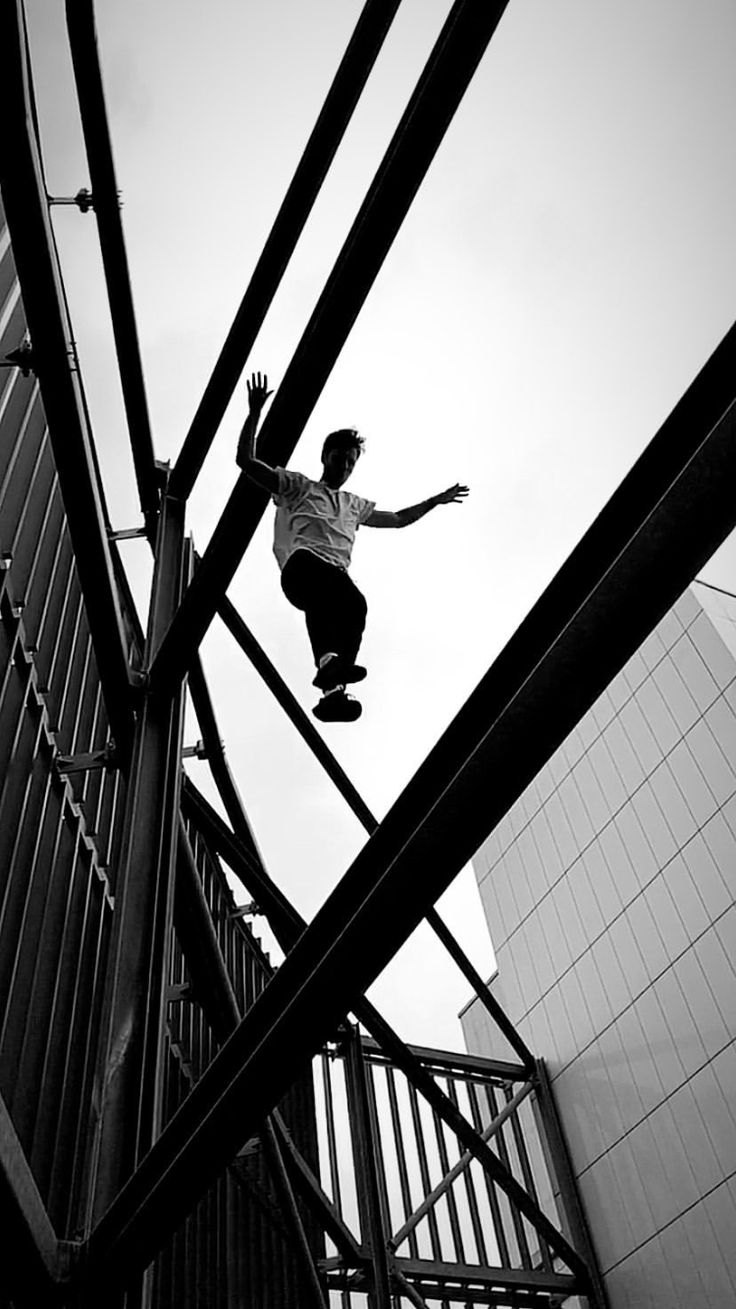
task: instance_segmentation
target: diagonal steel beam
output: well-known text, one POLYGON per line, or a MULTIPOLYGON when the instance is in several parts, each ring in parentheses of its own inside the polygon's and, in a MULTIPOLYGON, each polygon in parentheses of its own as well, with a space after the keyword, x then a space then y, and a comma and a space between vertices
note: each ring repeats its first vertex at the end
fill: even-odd
POLYGON ((295 1246, 307 1299, 314 1309, 328 1309, 326 1295, 307 1238, 299 1209, 295 1199, 276 1131, 271 1116, 266 1121, 261 1132, 261 1139, 266 1159, 276 1190, 288 1219, 291 1236, 295 1246))
POLYGON ((47 202, 33 120, 21 0, 11 0, 0 7, 0 118, 5 136, 14 147, 0 152, 0 181, 48 427, 107 711, 115 741, 125 755, 132 739, 133 719, 125 634, 106 531, 106 516, 97 475, 80 382, 71 358, 72 338, 49 219, 47 202))
POLYGON ((115 170, 97 42, 93 0, 66 0, 66 19, 98 230, 123 396, 141 507, 149 535, 153 535, 159 504, 160 482, 156 466, 122 222, 115 170))
POLYGON ((398 8, 401 0, 367 0, 253 273, 170 477, 170 494, 187 499, 205 459, 287 265, 291 257, 398 8))
MULTIPOLYGON (((405 1044, 388 1023, 364 997, 350 1006, 392 1061, 406 1076, 508 1196, 510 1200, 568 1264, 584 1278, 585 1270, 574 1251, 464 1117, 430 1074, 424 1068, 420 1057, 405 1044)), ((278 940, 285 950, 291 950, 307 926, 301 917, 247 850, 237 836, 231 832, 189 781, 184 788, 185 805, 220 855, 245 882, 249 890, 255 893, 269 917, 278 940)), ((343 1019, 345 1010, 340 1010, 335 1022, 343 1019)), ((279 978, 278 973, 270 984, 269 990, 279 978)))
POLYGON ((345 1261, 352 1267, 359 1268, 366 1262, 367 1256, 329 1198, 322 1189, 318 1180, 294 1144, 278 1112, 274 1111, 272 1121, 294 1184, 304 1199, 312 1208, 345 1261))
POLYGON ((0 1095, 0 1222, 3 1234, 2 1291, 11 1295, 13 1302, 20 1309, 31 1309, 40 1304, 55 1304, 61 1301, 61 1281, 64 1270, 60 1245, 4 1101, 0 1095))
MULTIPOLYGON (((223 621, 316 757, 366 831, 371 834, 379 827, 378 822, 298 702, 229 599, 224 597, 219 606, 219 613, 223 621)), ((435 908, 431 908, 426 915, 426 920, 455 962, 527 1071, 534 1069, 534 1056, 435 908)))
POLYGON ((128 1260, 149 1258, 166 1229, 171 1230, 257 1121, 272 1107, 294 1076, 374 980, 433 903, 710 556, 736 524, 736 401, 736 329, 733 328, 466 703, 215 1061, 211 1065, 89 1240, 90 1272, 106 1264, 120 1276, 128 1260))
MULTIPOLYGON (((508 0, 456 0, 294 355, 264 423, 259 446, 267 461, 284 465, 290 457, 376 277, 487 46, 508 0)), ((171 687, 181 679, 210 624, 266 507, 268 496, 242 473, 150 673, 154 684, 171 687)))

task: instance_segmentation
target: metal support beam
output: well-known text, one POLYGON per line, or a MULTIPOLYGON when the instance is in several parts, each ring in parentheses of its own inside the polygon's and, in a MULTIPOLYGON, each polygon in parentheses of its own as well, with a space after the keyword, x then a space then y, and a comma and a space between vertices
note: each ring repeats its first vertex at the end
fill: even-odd
MULTIPOLYGON (((103 1213, 133 1169, 150 1148, 161 1128, 162 1096, 161 1057, 174 895, 174 872, 179 830, 179 799, 184 696, 183 686, 171 700, 147 693, 139 716, 127 789, 123 844, 116 888, 116 905, 105 1008, 108 1035, 99 1074, 100 1116, 96 1131, 94 1217, 103 1213)), ((156 650, 164 626, 182 593, 192 549, 184 543, 184 504, 167 499, 160 519, 146 653, 156 650)))
POLYGON ((21 0, 11 0, 0 7, 0 46, 3 52, 3 68, 0 80, 0 119, 5 137, 14 144, 0 153, 0 181, 46 417, 107 711, 116 744, 126 751, 132 738, 133 720, 125 635, 107 537, 107 525, 79 379, 71 361, 72 336, 67 317, 50 224, 32 112, 21 0))
POLYGON ((484 981, 465 954, 437 911, 433 908, 426 913, 426 920, 473 988, 477 996, 527 1071, 534 1069, 534 1056, 501 1006, 492 994, 484 981))
POLYGON ((511 1269, 482 1269, 472 1265, 445 1264, 426 1260, 401 1259, 397 1257, 396 1262, 397 1268, 409 1279, 420 1282, 423 1296, 437 1299, 466 1300, 466 1291, 473 1287, 484 1288, 486 1298, 491 1290, 496 1289, 505 1302, 509 1294, 525 1292, 555 1294, 565 1298, 577 1292, 573 1280, 569 1275, 536 1272, 531 1270, 516 1271, 511 1269), (455 1290, 450 1290, 446 1283, 454 1284, 455 1290))
POLYGON ((346 1046, 344 1054, 346 1087, 362 1242, 369 1252, 372 1269, 372 1283, 368 1292, 369 1309, 391 1309, 391 1287, 389 1255, 387 1249, 387 1233, 381 1201, 375 1139, 372 1127, 365 1067, 359 1031, 349 1026, 346 1030, 346 1046))
POLYGON ((60 1244, 51 1223, 4 1101, 0 1096, 0 1225, 3 1235, 3 1254, 2 1259, 3 1293, 10 1295, 18 1309, 36 1309, 39 1304, 59 1304, 62 1267, 60 1244))
MULTIPOLYGON (((236 641, 247 656, 339 791, 366 831, 371 834, 379 827, 378 822, 298 702, 229 599, 225 597, 220 603, 218 613, 236 641)), ((426 920, 441 941, 528 1072, 534 1067, 534 1056, 513 1025, 436 910, 432 908, 427 913, 426 920)))
POLYGON ((66 17, 75 79, 92 189, 124 402, 141 507, 149 534, 153 537, 159 505, 161 480, 156 467, 123 229, 97 42, 93 0, 66 0, 66 17))
POLYGON ((532 1103, 535 1115, 540 1125, 540 1140, 547 1157, 549 1173, 560 1190, 556 1198, 562 1213, 565 1230, 587 1262, 591 1273, 591 1284, 588 1295, 590 1309, 610 1309, 608 1294, 599 1269, 585 1212, 581 1200, 561 1122, 554 1100, 554 1094, 544 1060, 536 1060, 535 1093, 532 1103))
POLYGON ((308 1302, 316 1309, 328 1309, 326 1295, 309 1246, 299 1210, 296 1202, 272 1120, 268 1118, 262 1130, 261 1136, 267 1163, 290 1226, 304 1282, 308 1302))
POLYGON ((177 870, 174 909, 174 927, 185 958, 197 1001, 201 1006, 212 1029, 219 1041, 224 1042, 229 1036, 239 1020, 240 1016, 235 993, 226 967, 184 823, 180 818, 177 854, 177 870))
MULTIPOLYGON (((507 0, 456 0, 334 267, 265 420, 259 445, 267 462, 287 463, 485 50, 505 8, 507 0)), ((269 500, 266 494, 242 473, 222 515, 181 608, 166 637, 151 674, 156 684, 173 686, 183 676, 215 614, 269 500)))
POLYGON ((732 330, 483 679, 225 1047, 216 1058, 89 1241, 93 1268, 108 1259, 118 1269, 134 1255, 145 1260, 162 1238, 164 1225, 170 1229, 251 1129, 253 1118, 267 1114, 302 1065, 331 1033, 347 1008, 352 1008, 427 911, 712 553, 736 524, 736 407, 733 400, 736 372, 736 328, 732 330))
POLYGON ((358 1268, 363 1266, 367 1257, 360 1245, 337 1211, 336 1207, 324 1192, 309 1166, 295 1146, 278 1112, 274 1111, 272 1121, 278 1136, 283 1155, 293 1182, 306 1202, 312 1207, 327 1234, 340 1252, 342 1257, 350 1266, 358 1268))
POLYGON ((367 0, 245 293, 171 475, 170 493, 187 499, 208 452, 284 272, 291 257, 398 8, 401 0, 367 0))
POLYGON ((295 727, 366 831, 370 833, 378 826, 378 822, 355 788, 318 731, 297 700, 230 600, 225 596, 218 605, 219 615, 227 628, 295 727))

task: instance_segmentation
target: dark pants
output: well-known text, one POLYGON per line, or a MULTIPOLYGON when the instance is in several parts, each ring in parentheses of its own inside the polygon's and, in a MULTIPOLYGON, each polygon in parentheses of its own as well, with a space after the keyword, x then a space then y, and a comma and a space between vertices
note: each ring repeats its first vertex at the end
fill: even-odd
POLYGON ((346 571, 321 559, 307 550, 297 550, 290 557, 282 570, 281 581, 283 591, 290 603, 304 612, 315 661, 318 666, 321 655, 331 652, 336 652, 347 665, 355 663, 364 630, 367 608, 365 599, 346 571))

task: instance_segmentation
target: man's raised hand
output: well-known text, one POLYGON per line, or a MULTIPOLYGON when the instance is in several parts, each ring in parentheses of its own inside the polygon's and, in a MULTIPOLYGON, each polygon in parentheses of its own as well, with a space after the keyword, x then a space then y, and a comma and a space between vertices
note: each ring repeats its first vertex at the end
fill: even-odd
POLYGON ((247 383, 247 393, 250 412, 258 416, 272 392, 268 390, 268 376, 259 372, 252 374, 247 383))
POLYGON ((469 492, 469 487, 460 484, 456 484, 435 496, 434 499, 436 504, 441 504, 458 503, 462 502, 469 492))

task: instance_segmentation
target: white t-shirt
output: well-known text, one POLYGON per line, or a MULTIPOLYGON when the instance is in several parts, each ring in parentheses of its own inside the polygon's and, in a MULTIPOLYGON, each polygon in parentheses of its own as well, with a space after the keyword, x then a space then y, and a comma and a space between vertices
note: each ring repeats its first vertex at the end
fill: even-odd
POLYGON ((278 477, 278 490, 272 497, 276 506, 274 551, 281 570, 296 549, 306 549, 328 562, 346 570, 349 566, 354 539, 358 527, 366 522, 375 508, 375 503, 343 489, 332 489, 322 482, 315 482, 300 473, 278 467, 275 471, 278 477))

